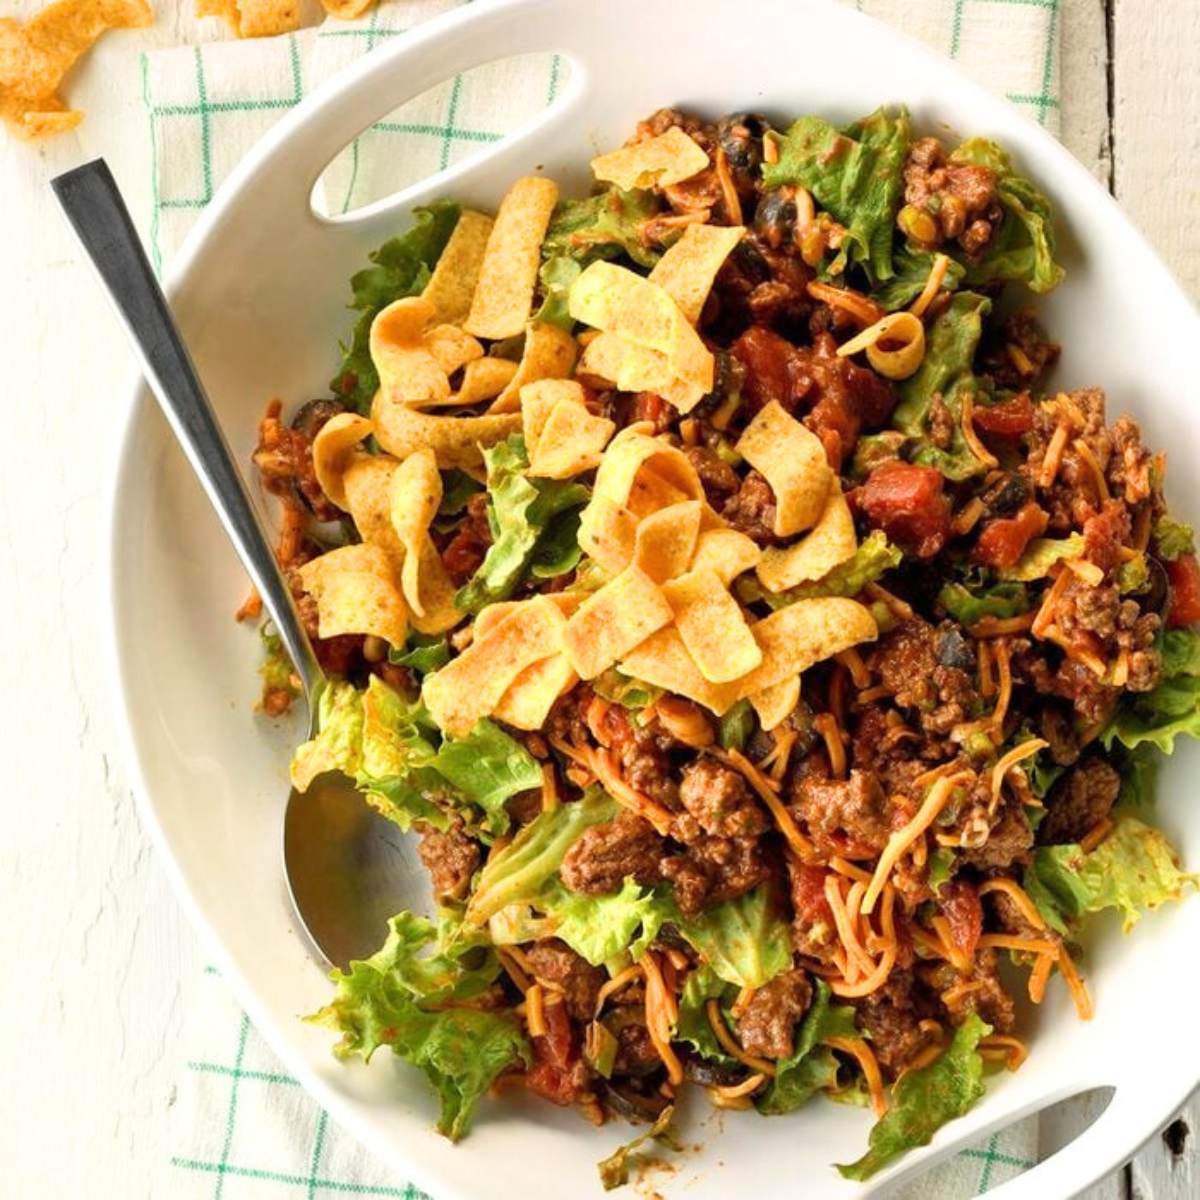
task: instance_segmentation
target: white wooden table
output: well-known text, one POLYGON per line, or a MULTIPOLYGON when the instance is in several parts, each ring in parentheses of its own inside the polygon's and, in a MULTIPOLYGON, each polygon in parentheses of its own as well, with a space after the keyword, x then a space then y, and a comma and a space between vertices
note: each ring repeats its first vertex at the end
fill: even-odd
MULTIPOLYGON (((0 135, 0 341, 6 368, 0 507, 1 612, 10 655, 0 696, 0 720, 6 763, 0 860, 0 956, 7 977, 0 991, 0 1111, 0 1193, 7 1196, 126 1198, 170 1195, 164 1130, 184 1052, 179 1040, 190 985, 201 968, 200 952, 142 832, 114 748, 111 698, 99 649, 106 599, 99 591, 104 492, 114 455, 117 412, 129 366, 120 337, 53 209, 45 184, 49 176, 103 152, 133 198, 146 196, 146 139, 119 135, 142 120, 135 55, 147 47, 223 36, 216 22, 195 23, 189 0, 160 0, 156 27, 107 39, 76 76, 70 96, 91 113, 79 131, 34 148, 0 135)), ((1195 0, 1059 0, 1064 34, 1065 141, 1104 180, 1195 296, 1200 294, 1200 3, 1195 0)), ((1089 1193, 1093 1200, 1182 1200, 1200 1195, 1200 1105, 1194 1099, 1166 1138, 1155 1138, 1132 1165, 1089 1193)), ((1096 1113, 1083 1101, 1043 1122, 1046 1144, 1065 1142, 1096 1113)), ((8 0, 0 10, 20 16, 39 8, 41 0, 8 0)))

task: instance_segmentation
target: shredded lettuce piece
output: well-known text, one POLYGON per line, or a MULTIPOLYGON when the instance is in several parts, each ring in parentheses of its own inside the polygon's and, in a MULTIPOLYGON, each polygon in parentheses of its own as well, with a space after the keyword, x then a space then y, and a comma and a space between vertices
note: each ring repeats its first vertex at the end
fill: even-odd
POLYGON ((498 976, 500 968, 494 952, 471 945, 456 948, 436 945, 437 932, 431 922, 405 911, 391 919, 385 946, 368 959, 351 963, 348 973, 335 970, 331 976, 337 987, 333 1001, 308 1020, 331 1027, 342 1035, 334 1051, 340 1057, 360 1056, 367 1061, 380 1046, 389 1045, 397 1056, 424 1071, 442 1101, 438 1130, 455 1141, 467 1133, 478 1101, 504 1069, 531 1062, 530 1047, 518 1023, 510 1015, 464 1007, 434 1008, 448 1000, 466 1000, 481 994, 498 976))
POLYGON ((767 1116, 793 1112, 819 1091, 831 1089, 836 1082, 838 1065, 831 1050, 824 1043, 829 1037, 861 1037, 855 1025, 854 1010, 850 1005, 832 1005, 830 987, 824 981, 818 980, 813 1000, 797 1031, 793 1055, 776 1063, 776 1075, 756 1100, 756 1109, 767 1116))
POLYGON ((862 267, 874 282, 890 280, 895 273, 893 258, 893 227, 903 186, 902 171, 912 137, 908 111, 901 107, 894 115, 883 108, 840 131, 819 116, 800 117, 779 140, 778 161, 764 167, 764 182, 768 189, 787 184, 802 184, 847 231, 840 250, 827 269, 828 274, 842 274, 850 264, 862 267))
POLYGON ((497 835, 507 831, 510 821, 503 802, 512 795, 541 785, 541 771, 528 751, 492 722, 482 720, 466 738, 437 741, 439 735, 420 701, 409 701, 374 675, 362 692, 345 681, 332 681, 320 699, 318 735, 298 748, 291 762, 292 783, 303 792, 319 774, 335 770, 352 778, 369 803, 406 831, 416 818, 446 829, 451 809, 458 808, 471 824, 475 821, 475 809, 483 811, 482 830, 497 835))
POLYGON ((1047 293, 1062 281, 1064 270, 1053 258, 1056 250, 1051 205, 1045 196, 1026 178, 1014 172, 1008 154, 995 142, 982 138, 972 138, 963 143, 950 154, 951 163, 967 163, 989 167, 996 173, 998 198, 1005 211, 1002 222, 978 258, 966 262, 966 282, 972 286, 1011 282, 1025 283, 1034 293, 1047 293))
POLYGON ((537 762, 523 746, 491 721, 483 720, 464 738, 445 740, 429 764, 466 799, 484 812, 484 828, 497 835, 507 832, 511 821, 504 804, 509 798, 521 792, 539 788, 542 783, 542 772, 537 762))
POLYGON ((407 831, 415 818, 424 820, 439 828, 447 828, 449 818, 444 803, 450 802, 449 787, 428 767, 435 753, 430 726, 419 702, 412 705, 375 675, 362 692, 345 681, 332 681, 319 699, 318 735, 295 750, 290 769, 292 784, 304 792, 316 777, 328 771, 339 771, 353 779, 370 804, 407 831))
POLYGON ((655 702, 663 694, 663 690, 645 682, 623 674, 611 667, 591 681, 592 689, 604 699, 629 709, 640 710, 655 702))
POLYGON ((1134 750, 1124 753, 1119 762, 1121 782, 1117 805, 1121 811, 1129 813, 1147 812, 1153 808, 1155 782, 1161 759, 1154 746, 1149 743, 1143 743, 1134 750))
POLYGON ((584 1045, 583 1054, 585 1060, 597 1074, 606 1079, 611 1078, 620 1046, 619 1042, 605 1024, 598 1020, 592 1022, 587 1028, 584 1045))
POLYGON ((652 892, 627 878, 620 891, 611 894, 587 895, 571 891, 556 879, 536 897, 534 907, 546 914, 545 933, 540 936, 557 936, 592 965, 599 965, 627 951, 636 959, 657 933, 661 923, 661 917, 652 892), (640 928, 642 934, 635 939, 640 928))
POLYGON ((1133 816, 1121 815, 1107 837, 1088 854, 1075 844, 1039 847, 1025 873, 1024 886, 1048 924, 1065 937, 1072 934, 1080 917, 1112 907, 1122 914, 1124 931, 1129 932, 1144 911, 1152 910, 1169 900, 1180 900, 1186 888, 1200 885, 1200 877, 1181 870, 1178 857, 1163 834, 1133 816))
POLYGON ((616 802, 599 788, 592 788, 580 799, 543 812, 518 832, 510 844, 490 858, 480 875, 466 910, 467 925, 481 926, 508 905, 535 902, 549 883, 557 877, 564 857, 571 844, 589 827, 612 819, 617 809, 616 802))
POLYGON ((388 651, 388 659, 391 664, 407 667, 423 676, 439 669, 450 660, 450 651, 448 639, 445 635, 425 635, 411 629, 405 646, 402 650, 391 646, 388 651))
MULTIPOLYGON (((1044 748, 1021 764, 1034 796, 1039 799, 1044 799, 1057 779, 1062 775, 1065 767, 1055 762, 1049 751, 1044 748)), ((1020 734, 1014 736, 1008 749, 1035 735, 1027 724, 1020 734)))
POLYGON ((707 1059, 726 1065, 735 1065, 736 1060, 726 1053, 716 1038, 707 1017, 706 1004, 709 999, 717 999, 723 1006, 737 995, 737 989, 723 979, 707 964, 701 964, 688 974, 679 1000, 675 1039, 686 1043, 707 1059))
POLYGON ((764 601, 774 610, 784 608, 798 600, 832 596, 853 597, 889 570, 899 565, 903 557, 902 551, 890 542, 881 530, 873 530, 860 543, 853 556, 817 580, 803 583, 780 593, 766 592, 756 580, 749 576, 744 577, 735 585, 739 595, 746 601, 764 601))
POLYGON ((545 479, 531 480, 524 475, 528 460, 523 436, 516 434, 483 452, 487 470, 489 501, 488 514, 493 540, 478 571, 456 595, 455 603, 463 612, 478 613, 485 605, 508 598, 529 571, 540 547, 546 556, 538 562, 542 578, 571 569, 578 560, 577 545, 573 559, 565 543, 574 539, 574 531, 551 527, 554 519, 582 507, 589 499, 589 489, 578 483, 545 479))
POLYGON ((1134 556, 1120 565, 1117 574, 1117 580, 1121 595, 1144 593, 1149 588, 1151 580, 1148 561, 1145 554, 1137 551, 1134 556))
POLYGON ((456 468, 441 473, 443 485, 443 494, 438 511, 438 517, 456 516, 464 511, 471 496, 482 490, 484 486, 464 471, 456 468))
POLYGON ((950 480, 958 482, 983 472, 984 465, 973 453, 963 437, 961 425, 963 395, 971 393, 978 405, 990 390, 990 381, 974 376, 972 365, 981 336, 983 320, 991 310, 991 300, 977 293, 966 291, 954 294, 946 308, 936 318, 927 334, 926 353, 917 373, 900 385, 901 400, 893 415, 894 427, 919 443, 911 459, 918 464, 937 468, 950 480), (937 447, 929 438, 928 425, 930 407, 936 395, 941 397, 953 419, 953 433, 948 448, 937 447))
POLYGON ((947 582, 938 593, 938 603, 950 617, 965 625, 971 625, 986 617, 1006 618, 1026 612, 1030 606, 1028 594, 1023 584, 1014 582, 1002 582, 989 587, 972 590, 962 583, 947 582))
POLYGON ((1159 558, 1168 561, 1174 561, 1185 555, 1195 553, 1194 533, 1191 525, 1174 519, 1167 515, 1163 515, 1156 520, 1152 529, 1152 539, 1155 552, 1159 558))
POLYGON ((746 698, 738 701, 718 719, 718 742, 725 749, 742 749, 752 734, 756 718, 751 704, 746 698))
POLYGON ((905 1074, 893 1088, 890 1108, 870 1131, 868 1152, 852 1164, 837 1164, 838 1172, 847 1179, 864 1181, 908 1150, 928 1143, 940 1127, 969 1110, 984 1093, 983 1060, 977 1049, 979 1041, 992 1030, 972 1011, 957 1029, 948 1049, 928 1066, 905 1074))
POLYGON ((659 211, 660 201, 654 192, 646 190, 623 191, 613 187, 585 199, 561 202, 547 231, 542 248, 543 261, 539 273, 541 304, 533 319, 572 330, 575 323, 569 312, 568 299, 570 288, 587 264, 598 259, 625 258, 642 267, 653 267, 660 255, 641 239, 641 224, 659 211))
POLYGON ((285 692, 292 701, 301 694, 294 667, 283 645, 282 639, 270 621, 263 623, 259 631, 263 646, 263 656, 258 669, 262 682, 264 699, 268 692, 285 692))
POLYGON ((369 354, 369 336, 371 325, 378 312, 397 299, 418 294, 423 290, 458 220, 461 209, 457 203, 441 200, 414 210, 414 224, 405 234, 390 240, 370 254, 371 266, 356 273, 351 280, 353 298, 350 306, 361 313, 355 324, 349 345, 342 344, 343 362, 330 386, 348 405, 366 415, 379 384, 379 377, 369 354))
POLYGON ((669 1127, 674 1115, 674 1105, 667 1105, 649 1130, 640 1134, 621 1146, 610 1156, 600 1161, 597 1165, 603 1187, 607 1191, 626 1185, 629 1181, 631 1162, 636 1160, 636 1153, 647 1141, 656 1140, 675 1148, 674 1142, 669 1133, 669 1127))
POLYGON ((714 905, 694 917, 686 917, 681 913, 672 896, 665 894, 658 896, 665 916, 720 978, 739 987, 760 987, 792 964, 792 952, 789 927, 769 886, 762 885, 743 896, 714 905))
POLYGON ((575 322, 569 311, 569 294, 572 286, 582 273, 584 266, 576 259, 560 254, 545 260, 540 267, 538 277, 543 301, 532 318, 536 321, 556 325, 570 332, 574 329, 575 322))
MULTIPOLYGON (((921 294, 931 273, 935 257, 933 253, 918 250, 906 244, 895 252, 893 266, 896 273, 888 281, 872 291, 871 298, 889 312, 905 308, 921 294)), ((957 289, 964 275, 964 267, 954 259, 950 257, 941 285, 941 290, 952 291, 957 289)))
POLYGON ((1079 558, 1083 555, 1085 548, 1084 537, 1078 533, 1073 533, 1064 538, 1033 538, 1019 560, 1011 567, 1001 570, 1002 579, 1029 582, 1047 577, 1052 567, 1061 561, 1079 558))
POLYGON ((876 467, 888 461, 899 458, 908 438, 898 430, 884 430, 880 432, 862 436, 858 441, 849 468, 848 475, 854 482, 863 482, 876 467))
POLYGON ((529 563, 530 574, 536 579, 548 579, 569 573, 577 567, 582 557, 582 550, 578 541, 578 533, 581 521, 581 507, 570 507, 551 518, 536 544, 529 563))
POLYGON ((952 878, 956 865, 956 855, 947 847, 938 847, 929 855, 928 884, 933 894, 937 896, 942 886, 952 878))
POLYGON ((586 263, 599 258, 625 257, 642 267, 653 267, 660 255, 641 239, 640 226, 659 211, 660 202, 656 194, 649 190, 622 191, 614 186, 586 199, 561 202, 547 230, 542 249, 543 258, 549 261, 561 257, 586 263))
POLYGON ((1116 741, 1131 750, 1144 743, 1151 743, 1165 754, 1173 753, 1175 737, 1181 735, 1200 737, 1200 633, 1193 629, 1176 629, 1165 632, 1160 643, 1163 673, 1162 681, 1149 693, 1126 693, 1113 719, 1101 736, 1105 749, 1111 749, 1116 741))

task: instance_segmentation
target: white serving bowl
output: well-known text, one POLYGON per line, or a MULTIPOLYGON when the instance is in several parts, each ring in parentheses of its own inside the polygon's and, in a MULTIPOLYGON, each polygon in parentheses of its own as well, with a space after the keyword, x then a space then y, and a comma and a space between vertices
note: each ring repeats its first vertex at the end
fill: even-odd
MULTIPOLYGON (((1128 409, 1141 420, 1149 444, 1171 453, 1171 494, 1180 514, 1200 515, 1192 393, 1200 324, 1177 284, 1096 181, 1049 135, 920 44, 827 0, 605 0, 500 0, 455 10, 364 58, 284 118, 243 162, 204 213, 175 264, 169 288, 175 311, 229 438, 247 464, 264 401, 275 394, 292 404, 322 393, 347 323, 346 282, 372 248, 405 226, 411 206, 443 193, 491 208, 515 176, 542 169, 579 195, 592 153, 621 143, 636 119, 667 103, 703 111, 761 109, 782 118, 810 111, 849 120, 883 103, 907 102, 919 127, 994 136, 1058 205, 1068 280, 1041 308, 1049 328, 1065 345, 1056 380, 1063 386, 1104 385, 1113 415, 1128 409), (322 169, 358 132, 410 97, 475 64, 533 51, 558 51, 571 59, 571 79, 555 105, 482 158, 342 220, 314 216, 309 197, 322 169)), ((556 1200, 600 1194, 594 1163, 627 1135, 619 1124, 598 1132, 571 1113, 515 1098, 485 1103, 469 1139, 455 1147, 434 1132, 435 1102, 423 1079, 384 1053, 369 1067, 340 1065, 330 1056, 330 1034, 298 1020, 327 1000, 329 986, 294 927, 279 867, 289 748, 303 735, 298 721, 279 728, 255 716, 257 639, 231 619, 246 584, 234 554, 141 381, 132 396, 111 510, 110 574, 115 670, 141 806, 183 901, 246 1010, 282 1060, 338 1121, 402 1173, 441 1198, 556 1200)), ((977 1108, 867 1185, 844 1182, 828 1164, 857 1158, 871 1119, 861 1110, 817 1102, 791 1117, 696 1113, 686 1140, 702 1143, 658 1189, 691 1198, 871 1196, 981 1136, 1052 1102, 1098 1085, 1115 1087, 1115 1099, 1090 1130, 1053 1158, 993 1193, 1008 1198, 1071 1196, 1133 1154, 1200 1080, 1193 1000, 1199 984, 1200 902, 1152 913, 1129 940, 1101 922, 1084 964, 1098 1013, 1089 1024, 1078 1023, 1060 981, 1032 1019, 1032 1055, 1018 1073, 994 1078, 977 1108)), ((1200 862, 1200 814, 1188 776, 1199 760, 1189 744, 1161 775, 1159 819, 1191 865, 1200 862)))

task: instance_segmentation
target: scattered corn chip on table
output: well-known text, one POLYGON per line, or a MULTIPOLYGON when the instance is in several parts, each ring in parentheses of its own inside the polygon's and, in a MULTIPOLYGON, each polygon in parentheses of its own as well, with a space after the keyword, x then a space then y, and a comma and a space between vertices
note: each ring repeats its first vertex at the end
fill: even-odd
MULTIPOLYGON (((196 20, 190 0, 158 0, 153 27, 107 35, 67 81, 68 104, 88 114, 78 128, 33 145, 1 135, 0 317, 11 362, 6 376, 12 450, 0 486, 6 529, 3 564, 14 655, 2 710, 10 745, 23 747, 5 791, 10 820, 0 878, 0 904, 10 916, 0 931, 0 951, 23 982, 0 996, 0 1068, 13 1100, 2 1131, 5 1191, 10 1196, 159 1196, 171 1193, 165 1126, 182 1066, 180 1034, 193 982, 203 971, 200 951, 140 827, 119 761, 101 653, 99 531, 117 434, 113 406, 124 393, 129 363, 111 317, 49 203, 48 178, 100 153, 106 155, 143 226, 148 220, 150 162, 137 56, 148 48, 226 39, 232 34, 220 19, 196 20)), ((1200 296, 1200 234, 1195 219, 1200 193, 1189 155, 1179 153, 1178 130, 1193 142, 1200 117, 1200 8, 1192 0, 1007 0, 1051 8, 1062 26, 1063 140, 1111 189, 1193 293, 1200 296)), ((1200 1189, 1200 1103, 1195 1097, 1165 1138, 1154 1140, 1127 1169, 1088 1192, 1089 1200, 1185 1200, 1200 1189)), ((1084 1097, 1042 1118, 1042 1149, 1067 1141, 1096 1115, 1097 1103, 1084 1097)), ((4 15, 22 19, 42 6, 34 0, 9 0, 4 15)))

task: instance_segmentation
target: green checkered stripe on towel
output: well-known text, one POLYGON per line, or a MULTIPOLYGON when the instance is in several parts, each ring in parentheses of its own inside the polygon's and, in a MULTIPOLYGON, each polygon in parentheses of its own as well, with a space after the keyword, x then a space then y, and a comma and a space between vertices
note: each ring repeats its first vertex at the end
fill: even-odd
MULTIPOLYGON (((334 1125, 273 1056, 212 969, 191 983, 185 1069, 171 1117, 171 1160, 160 1193, 187 1200, 278 1200, 355 1195, 423 1200, 423 1193, 390 1171, 334 1125)), ((161 271, 229 171, 275 121, 313 88, 349 62, 466 0, 392 0, 356 22, 333 22, 288 37, 172 48, 144 56, 141 82, 151 144, 153 209, 149 234, 155 264, 161 271)), ((481 152, 553 101, 566 80, 566 65, 554 56, 542 55, 494 64, 457 76, 365 130, 325 171, 318 199, 327 212, 344 213, 481 152)), ((928 43, 1054 132, 1059 122, 1059 0, 851 0, 854 7, 892 23, 928 43)), ((1036 1122, 1031 1118, 955 1156, 898 1194, 911 1200, 965 1200, 997 1186, 1034 1164, 1037 1142, 1036 1122)), ((803 1137, 803 1113, 791 1119, 803 1137)), ((614 1127, 604 1146, 621 1136, 614 1127)))
MULTIPOLYGON (((280 115, 299 102, 313 88, 362 55, 393 40, 430 17, 459 6, 454 0, 406 0, 377 8, 357 22, 330 21, 319 28, 280 38, 176 48, 142 56, 142 90, 150 128, 154 204, 150 237, 152 257, 161 271, 218 185, 280 115)), ((488 64, 456 76, 396 110, 358 136, 327 168, 318 187, 317 201, 329 214, 343 214, 477 155, 552 103, 567 79, 567 65, 558 55, 542 54, 488 64)))

